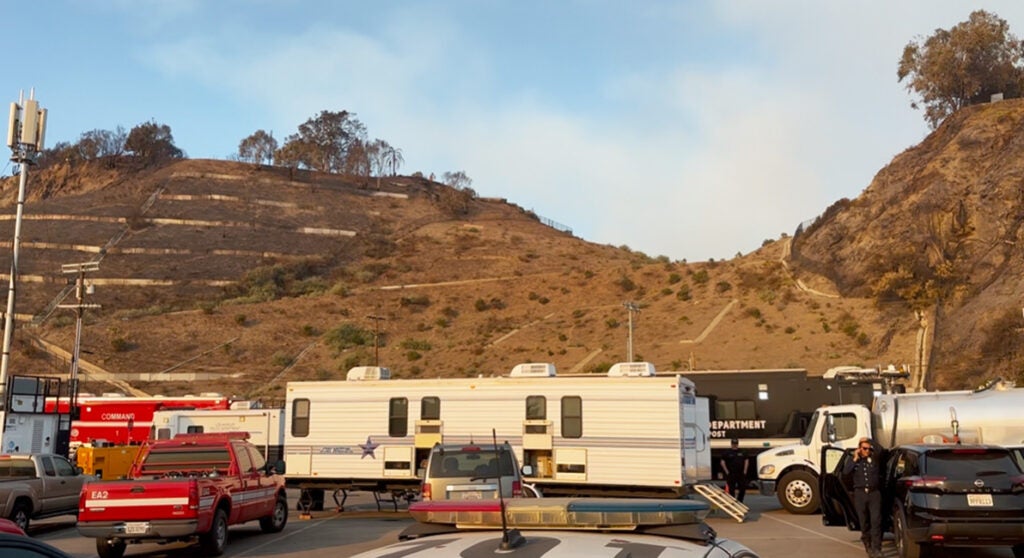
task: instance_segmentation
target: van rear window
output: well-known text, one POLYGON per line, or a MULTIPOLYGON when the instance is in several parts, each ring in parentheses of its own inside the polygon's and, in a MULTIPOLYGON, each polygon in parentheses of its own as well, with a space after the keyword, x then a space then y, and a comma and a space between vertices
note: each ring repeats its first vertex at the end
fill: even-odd
POLYGON ((491 478, 501 476, 515 476, 515 470, 511 453, 507 451, 498 452, 490 450, 459 451, 457 450, 434 454, 430 464, 429 476, 436 478, 477 477, 491 478))

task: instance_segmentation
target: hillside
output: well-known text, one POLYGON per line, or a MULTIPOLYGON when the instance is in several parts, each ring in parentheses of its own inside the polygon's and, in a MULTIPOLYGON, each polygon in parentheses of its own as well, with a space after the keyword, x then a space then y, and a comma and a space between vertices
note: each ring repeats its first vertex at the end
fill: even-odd
MULTIPOLYGON (((66 374, 75 331, 73 311, 55 305, 75 303, 60 265, 98 260, 100 269, 86 274, 95 291, 84 300, 103 308, 86 310, 82 338, 83 377, 89 391, 111 391, 101 371, 152 394, 216 391, 242 396, 280 397, 287 380, 341 378, 350 366, 379 362, 399 377, 501 375, 520 362, 554 362, 560 372, 599 372, 627 358, 628 300, 639 305, 633 333, 634 359, 653 361, 659 370, 775 368, 806 368, 817 373, 836 365, 914 364, 919 382, 928 387, 969 387, 996 374, 1018 374, 1014 359, 990 354, 992 346, 1007 347, 1007 308, 1018 308, 1020 197, 1023 104, 1009 101, 960 111, 921 144, 897 156, 857 199, 837 201, 813 226, 730 261, 687 263, 591 243, 545 225, 534 215, 502 199, 461 199, 458 192, 419 177, 389 177, 375 181, 209 160, 183 160, 149 168, 57 165, 32 175, 23 226, 15 342, 10 373, 66 374)), ((0 269, 9 269, 17 177, 3 180, 0 269)))

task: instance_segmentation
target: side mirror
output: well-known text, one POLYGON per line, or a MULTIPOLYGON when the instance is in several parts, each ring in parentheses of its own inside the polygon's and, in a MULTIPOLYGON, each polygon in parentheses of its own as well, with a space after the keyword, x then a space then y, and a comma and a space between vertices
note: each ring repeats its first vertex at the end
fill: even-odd
POLYGON ((269 475, 275 474, 280 475, 284 475, 286 468, 285 462, 282 460, 278 460, 273 463, 268 463, 265 468, 266 473, 269 475))
POLYGON ((530 477, 534 475, 533 467, 530 465, 525 465, 521 468, 521 472, 522 476, 530 477))
POLYGON ((825 432, 827 437, 827 441, 831 444, 835 443, 837 437, 835 424, 834 421, 834 416, 826 411, 825 414, 826 425, 825 426, 825 432))
POLYGON ((82 467, 78 466, 74 466, 74 472, 75 476, 82 475, 84 471, 82 467))

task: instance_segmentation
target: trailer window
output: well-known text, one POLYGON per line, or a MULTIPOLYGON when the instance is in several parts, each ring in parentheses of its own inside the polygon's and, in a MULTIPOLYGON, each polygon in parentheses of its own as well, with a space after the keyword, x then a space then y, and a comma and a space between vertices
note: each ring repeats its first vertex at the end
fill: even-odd
POLYGON ((166 440, 171 438, 171 432, 170 428, 157 428, 157 433, 155 438, 158 440, 166 440))
POLYGON ((205 428, 201 425, 191 425, 187 427, 187 433, 191 434, 196 433, 203 433, 205 428))
POLYGON ((310 399, 296 399, 293 401, 292 416, 292 421, 291 432, 294 437, 305 437, 309 435, 310 417, 310 399))
POLYGON ((526 400, 526 407, 525 416, 526 420, 546 420, 546 397, 542 396, 528 396, 526 400))
POLYGON ((561 428, 562 436, 566 438, 582 438, 582 399, 578 396, 564 396, 561 401, 561 428))
POLYGON ((403 437, 407 436, 408 430, 408 398, 391 398, 389 404, 389 436, 394 437, 403 437))
POLYGON ((421 405, 420 420, 440 420, 440 401, 439 397, 433 396, 429 396, 421 399, 421 405))

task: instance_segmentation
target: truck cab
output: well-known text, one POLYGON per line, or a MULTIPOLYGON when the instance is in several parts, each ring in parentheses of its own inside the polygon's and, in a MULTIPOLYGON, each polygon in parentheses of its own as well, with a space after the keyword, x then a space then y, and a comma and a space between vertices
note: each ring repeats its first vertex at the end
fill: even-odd
POLYGON ((761 452, 757 459, 758 478, 762 494, 768 495, 775 492, 781 505, 792 514, 811 514, 818 510, 820 501, 819 486, 820 469, 819 465, 822 448, 829 445, 840 448, 853 448, 861 437, 871 435, 871 412, 862 405, 837 405, 819 408, 811 417, 807 430, 798 443, 774 448, 761 452), (830 442, 829 422, 831 422, 835 440, 830 442))

